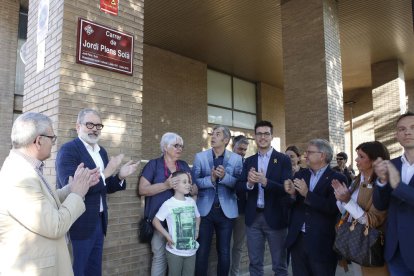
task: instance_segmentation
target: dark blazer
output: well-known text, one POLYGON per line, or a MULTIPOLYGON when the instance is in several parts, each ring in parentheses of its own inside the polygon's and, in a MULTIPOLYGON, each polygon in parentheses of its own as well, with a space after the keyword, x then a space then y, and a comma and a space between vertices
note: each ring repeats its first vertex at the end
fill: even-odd
MULTIPOLYGON (((335 236, 335 226, 339 212, 336 203, 336 199, 334 195, 334 191, 331 185, 332 180, 335 179, 347 183, 346 177, 344 175, 334 171, 328 166, 316 185, 313 191, 309 191, 306 198, 297 193, 295 200, 292 197, 289 228, 286 243, 287 248, 292 247, 296 241, 304 223, 306 228, 306 234, 304 239, 305 249, 313 261, 322 262, 335 262, 337 258, 333 248, 335 236)), ((303 178, 309 187, 311 175, 310 170, 304 170, 296 173, 294 178, 302 179, 303 178)))
MULTIPOLYGON (((119 176, 112 176, 105 179, 106 187, 104 184, 102 177, 97 185, 91 187, 85 197, 85 202, 86 210, 72 226, 70 229, 70 238, 77 240, 86 239, 92 235, 97 223, 98 219, 101 219, 100 214, 100 200, 101 196, 104 209, 103 230, 105 235, 106 233, 108 219, 106 195, 108 193, 113 193, 120 190, 125 190, 126 186, 126 181, 124 181, 121 187, 119 176)), ((95 163, 82 142, 78 137, 62 146, 57 155, 56 160, 57 186, 60 188, 64 186, 68 183, 69 176, 73 176, 78 165, 83 162, 85 167, 91 169, 96 168, 95 163)), ((108 163, 108 156, 106 150, 102 147, 100 147, 100 153, 105 167, 108 163)))
MULTIPOLYGON (((399 246, 402 257, 406 265, 409 269, 414 270, 414 255, 412 249, 414 242, 414 176, 408 184, 401 182, 395 190, 391 188, 389 182, 385 187, 374 186, 373 203, 378 210, 388 210, 387 226, 386 231, 384 256, 386 261, 390 261, 399 246)), ((390 161, 394 164, 399 171, 401 176, 402 163, 401 156, 390 161)))
MULTIPOLYGON (((288 196, 284 189, 284 180, 291 178, 292 169, 290 159, 284 154, 283 154, 273 149, 267 169, 266 176, 268 183, 264 189, 265 206, 264 210, 264 214, 267 224, 273 229, 281 229, 287 227, 287 208, 285 204, 285 200, 288 196)), ((238 193, 247 192, 247 200, 245 210, 245 222, 249 227, 253 223, 256 215, 256 211, 258 194, 258 184, 256 183, 253 189, 249 190, 246 184, 249 170, 253 167, 258 171, 258 153, 246 159, 243 165, 242 175, 237 183, 236 188, 238 193)))

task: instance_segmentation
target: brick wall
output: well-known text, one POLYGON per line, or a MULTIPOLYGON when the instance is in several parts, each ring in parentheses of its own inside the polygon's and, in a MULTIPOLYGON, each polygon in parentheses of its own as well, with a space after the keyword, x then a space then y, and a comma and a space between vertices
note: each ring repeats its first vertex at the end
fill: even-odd
POLYGON ((142 139, 143 146, 142 151, 143 159, 151 159, 160 156, 161 152, 159 143, 162 136, 165 132, 175 132, 183 138, 185 147, 182 157, 183 160, 192 163, 194 154, 207 147, 207 130, 207 68, 206 64, 148 45, 144 45, 144 74, 143 79, 144 83, 142 123, 144 131, 142 139))
POLYGON ((382 142, 389 150, 391 157, 395 157, 401 154, 401 147, 395 138, 395 123, 398 117, 406 105, 405 90, 404 75, 402 69, 403 67, 399 60, 390 60, 376 63, 371 65, 372 85, 373 113, 374 113, 375 137, 378 141, 382 142))
POLYGON ((355 102, 352 106, 353 124, 353 146, 351 149, 350 136, 351 105, 347 104, 344 105, 344 115, 345 121, 344 125, 345 129, 345 151, 348 156, 348 165, 352 163, 355 170, 356 168, 354 160, 356 157, 355 148, 361 143, 375 140, 374 129, 374 119, 372 103, 372 92, 371 88, 361 88, 344 93, 344 102, 354 101, 355 102))
POLYGON ((13 106, 14 99, 17 50, 17 46, 19 11, 19 1, 1 1, 2 5, 0 12, 0 49, 3 49, 0 52, 0 131, 0 140, 2 141, 0 144, 0 166, 2 165, 5 158, 8 154, 11 147, 10 134, 13 121, 13 106))
POLYGON ((282 12, 283 55, 285 106, 286 130, 286 144, 295 144, 303 150, 310 139, 317 138, 323 138, 329 140, 336 151, 344 148, 342 82, 338 29, 337 7, 335 1, 312 1, 300 0, 298 1, 283 1, 281 6, 282 12), (303 124, 305 118, 312 121, 303 124), (303 9, 304 5, 308 8, 303 9))
POLYGON ((414 80, 406 80, 405 84, 406 90, 406 95, 408 99, 407 102, 407 106, 409 111, 414 112, 414 80))
MULTIPOLYGON (((49 33, 46 39, 46 52, 45 67, 43 71, 36 73, 36 29, 38 0, 30 1, 28 39, 31 55, 26 69, 25 84, 24 111, 36 111, 49 115, 54 122, 55 132, 59 137, 51 158, 46 163, 47 168, 45 172, 53 184, 55 178, 54 161, 57 151, 62 144, 76 137, 75 126, 77 113, 84 107, 97 108, 102 114, 104 127, 101 144, 107 149, 109 155, 125 153, 128 159, 141 160, 141 139, 143 51, 143 1, 120 1, 119 16, 113 16, 99 12, 99 2, 88 0, 62 1, 50 1, 49 33), (134 38, 134 76, 129 76, 78 64, 75 64, 77 24, 79 16, 132 34, 134 38)), ((109 222, 108 233, 104 244, 103 271, 104 275, 136 275, 140 273, 148 274, 148 270, 142 269, 142 263, 148 261, 149 249, 145 246, 139 245, 137 241, 137 223, 140 212, 140 201, 135 195, 137 175, 127 179, 127 190, 108 196, 109 214, 109 222)))
POLYGON ((280 151, 283 153, 286 147, 285 130, 285 102, 284 97, 283 90, 269 85, 265 83, 259 83, 258 94, 258 104, 259 110, 258 119, 265 120, 272 122, 274 129, 274 136, 280 140, 280 151))
MULTIPOLYGON (((207 65, 202 63, 150 45, 144 45, 143 109, 142 122, 143 126, 142 149, 142 159, 151 159, 160 155, 159 141, 164 132, 171 131, 176 132, 183 137, 185 146, 183 158, 191 165, 195 153, 210 147, 210 141, 208 133, 212 132, 213 125, 207 123, 207 65)), ((274 122, 276 137, 280 139, 284 150, 284 100, 282 91, 266 84, 260 83, 258 91, 258 119, 262 118, 274 122)), ((233 136, 242 134, 247 136, 251 141, 247 155, 253 155, 256 151, 254 140, 254 130, 230 128, 233 136)), ((210 256, 209 269, 209 274, 214 275, 216 271, 217 256, 213 244, 210 256)), ((242 259, 241 270, 248 272, 248 257, 246 247, 242 259)), ((265 263, 270 264, 270 258, 267 250, 265 263)), ((231 150, 231 143, 227 148, 231 150)))

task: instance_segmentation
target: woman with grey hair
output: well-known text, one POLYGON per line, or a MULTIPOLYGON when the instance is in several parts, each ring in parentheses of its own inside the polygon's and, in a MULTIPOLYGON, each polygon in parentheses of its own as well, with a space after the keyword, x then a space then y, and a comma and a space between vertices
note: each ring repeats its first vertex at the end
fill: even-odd
MULTIPOLYGON (((177 171, 184 171, 190 174, 191 170, 186 162, 180 159, 184 146, 182 137, 175 133, 167 132, 161 137, 160 148, 163 154, 159 157, 151 160, 145 165, 139 178, 139 195, 145 196, 145 209, 144 214, 147 219, 152 220, 163 203, 174 195, 173 187, 176 185, 177 178, 172 179, 171 174, 177 171)), ((167 262, 165 246, 167 240, 155 229, 151 242, 151 247, 153 255, 151 271, 151 275, 165 275, 167 270, 167 262)))

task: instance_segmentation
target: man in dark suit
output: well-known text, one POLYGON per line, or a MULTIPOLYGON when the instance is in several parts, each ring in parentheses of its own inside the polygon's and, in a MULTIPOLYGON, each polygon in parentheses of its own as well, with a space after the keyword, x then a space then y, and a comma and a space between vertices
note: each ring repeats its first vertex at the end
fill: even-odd
POLYGON ((245 218, 247 245, 250 263, 249 266, 250 275, 263 275, 263 264, 265 244, 266 240, 268 241, 272 259, 272 269, 276 275, 288 275, 287 268, 287 255, 284 243, 287 233, 287 212, 282 203, 287 195, 284 190, 283 184, 285 180, 290 178, 292 170, 290 159, 285 155, 276 151, 271 147, 271 143, 273 136, 273 127, 271 123, 267 121, 261 121, 255 124, 255 139, 258 149, 258 153, 246 159, 244 163, 242 175, 237 184, 237 188, 238 192, 246 192, 248 193, 245 211, 245 218))
MULTIPOLYGON (((246 202, 246 197, 247 193, 243 191, 243 192, 237 194, 237 203, 239 215, 234 221, 232 238, 233 244, 231 251, 231 257, 230 276, 235 276, 239 275, 239 271, 240 263, 243 251, 243 246, 245 243, 245 218, 244 213, 246 202)), ((243 135, 239 135, 233 138, 232 147, 233 147, 232 152, 236 153, 242 157, 243 162, 245 161, 245 157, 249 144, 248 139, 243 135)))
POLYGON ((388 210, 388 217, 385 241, 385 258, 391 275, 414 275, 414 256, 413 252, 414 240, 414 157, 414 113, 408 112, 399 117, 397 121, 396 137, 398 141, 404 149, 404 154, 390 161, 377 160, 375 164, 375 171, 378 176, 373 196, 373 204, 379 210, 388 210))
POLYGON ((334 191, 331 185, 332 180, 336 179, 341 182, 348 183, 344 175, 334 171, 329 167, 333 154, 332 149, 328 141, 321 139, 314 139, 309 142, 305 154, 306 160, 309 170, 303 170, 296 173, 293 180, 289 180, 285 181, 285 191, 291 195, 291 210, 288 236, 286 240, 286 245, 290 250, 292 258, 292 265, 293 275, 311 275, 326 276, 335 275, 337 261, 337 257, 332 248, 334 243, 335 235, 335 225, 338 213, 334 191))
POLYGON ((82 109, 78 115, 76 127, 78 133, 78 137, 62 146, 57 155, 56 161, 57 183, 58 187, 64 187, 68 181, 69 176, 73 175, 78 164, 83 162, 85 167, 90 169, 99 168, 101 176, 99 183, 95 186, 90 188, 88 192, 85 196, 85 201, 86 211, 73 225, 70 229, 70 236, 72 243, 74 261, 73 266, 75 276, 91 275, 98 276, 102 274, 102 255, 104 235, 106 234, 108 219, 106 194, 115 192, 121 190, 125 190, 126 186, 125 178, 136 171, 138 164, 131 161, 121 166, 123 154, 114 157, 109 160, 106 150, 98 145, 103 126, 99 113, 92 109, 82 109))

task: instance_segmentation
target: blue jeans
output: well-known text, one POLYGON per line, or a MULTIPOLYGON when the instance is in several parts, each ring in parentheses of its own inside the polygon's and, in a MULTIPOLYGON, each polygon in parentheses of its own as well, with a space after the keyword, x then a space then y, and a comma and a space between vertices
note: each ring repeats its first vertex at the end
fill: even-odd
POLYGON ((216 208, 213 206, 207 216, 201 218, 198 241, 200 245, 197 251, 196 262, 196 271, 195 275, 200 276, 207 275, 208 271, 208 262, 211 244, 214 230, 216 234, 216 248, 218 257, 217 272, 217 276, 228 276, 230 265, 230 244, 233 227, 233 219, 230 219, 225 216, 221 208, 216 208))
POLYGON ((388 266, 389 271, 391 275, 392 276, 414 276, 414 271, 410 270, 405 263, 401 255, 399 247, 398 247, 392 259, 389 261, 388 266))
POLYGON ((73 262, 73 268, 75 276, 86 276, 91 275, 98 276, 102 275, 102 257, 104 238, 103 230, 102 225, 102 220, 98 220, 95 231, 89 239, 81 240, 71 240, 72 244, 74 261, 73 262))

